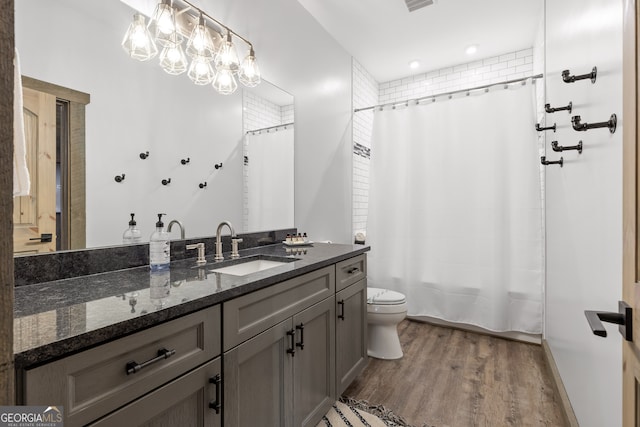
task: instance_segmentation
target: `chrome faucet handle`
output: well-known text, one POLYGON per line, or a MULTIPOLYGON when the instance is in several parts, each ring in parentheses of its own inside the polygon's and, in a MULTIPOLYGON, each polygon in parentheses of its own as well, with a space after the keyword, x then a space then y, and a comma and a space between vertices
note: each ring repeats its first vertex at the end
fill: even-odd
POLYGON ((231 258, 237 258, 239 257, 238 248, 238 243, 243 242, 243 239, 241 238, 232 238, 231 241, 232 245, 232 249, 231 258))
POLYGON ((186 245, 186 249, 188 250, 197 249, 197 257, 196 264, 198 265, 202 265, 206 264, 205 253, 205 246, 203 242, 202 242, 194 244, 186 245))

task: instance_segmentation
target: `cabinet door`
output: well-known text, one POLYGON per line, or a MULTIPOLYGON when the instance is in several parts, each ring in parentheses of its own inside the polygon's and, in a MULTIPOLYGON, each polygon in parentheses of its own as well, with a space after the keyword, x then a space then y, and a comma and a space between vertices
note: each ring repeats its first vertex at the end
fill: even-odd
POLYGON ((91 427, 126 426, 163 427, 185 426, 204 427, 221 427, 221 411, 216 412, 214 408, 221 398, 221 385, 216 383, 221 374, 221 358, 219 357, 173 381, 90 425, 91 427))
POLYGON ((350 384, 362 371, 366 366, 368 361, 367 348, 367 322, 366 279, 363 279, 336 294, 336 360, 337 382, 337 395, 341 395, 350 384))
POLYGON ((293 370, 291 353, 286 350, 292 349, 293 335, 286 334, 292 330, 292 320, 289 318, 227 352, 224 355, 224 425, 236 427, 276 426, 291 426, 293 392, 291 387, 293 370))
POLYGON ((294 426, 315 426, 332 406, 336 400, 335 395, 335 297, 331 297, 295 315, 293 319, 296 330, 296 353, 293 359, 294 365, 294 426))

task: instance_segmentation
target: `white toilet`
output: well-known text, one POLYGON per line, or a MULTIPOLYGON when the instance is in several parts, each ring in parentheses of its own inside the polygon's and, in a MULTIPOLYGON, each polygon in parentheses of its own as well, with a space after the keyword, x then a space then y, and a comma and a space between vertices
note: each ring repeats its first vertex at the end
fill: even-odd
POLYGON ((384 359, 400 359, 403 355, 398 335, 397 326, 406 316, 407 312, 407 306, 405 296, 401 293, 385 289, 369 287, 367 291, 368 347, 368 355, 375 358, 384 359))

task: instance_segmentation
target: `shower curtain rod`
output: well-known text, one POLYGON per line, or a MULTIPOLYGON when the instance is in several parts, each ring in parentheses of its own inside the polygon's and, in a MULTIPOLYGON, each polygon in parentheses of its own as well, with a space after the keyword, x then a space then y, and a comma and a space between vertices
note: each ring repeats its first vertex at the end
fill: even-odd
POLYGON ((451 96, 455 94, 473 91, 475 90, 486 89, 494 86, 511 84, 527 80, 528 79, 538 79, 543 77, 543 74, 538 74, 532 76, 495 83, 475 87, 471 88, 435 94, 418 98, 376 105, 362 108, 354 109, 354 113, 379 108, 403 104, 407 105, 411 102, 418 103, 423 100, 431 98, 435 98, 443 96, 451 96))
POLYGON ((294 122, 289 122, 291 123, 282 124, 263 128, 252 130, 247 131, 245 134, 250 134, 250 133, 255 135, 256 132, 268 131, 273 129, 277 129, 281 127, 285 127, 294 125, 294 122))

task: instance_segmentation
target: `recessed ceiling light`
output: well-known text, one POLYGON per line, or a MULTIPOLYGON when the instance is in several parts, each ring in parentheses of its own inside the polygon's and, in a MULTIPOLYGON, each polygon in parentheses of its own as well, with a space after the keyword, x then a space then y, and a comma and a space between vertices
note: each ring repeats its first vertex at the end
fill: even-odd
POLYGON ((471 55, 475 54, 476 53, 478 49, 478 45, 474 44, 475 45, 469 45, 465 50, 466 54, 471 55))
POLYGON ((410 64, 408 64, 411 69, 415 69, 419 68, 420 64, 421 63, 417 60, 413 60, 408 63, 410 64))

